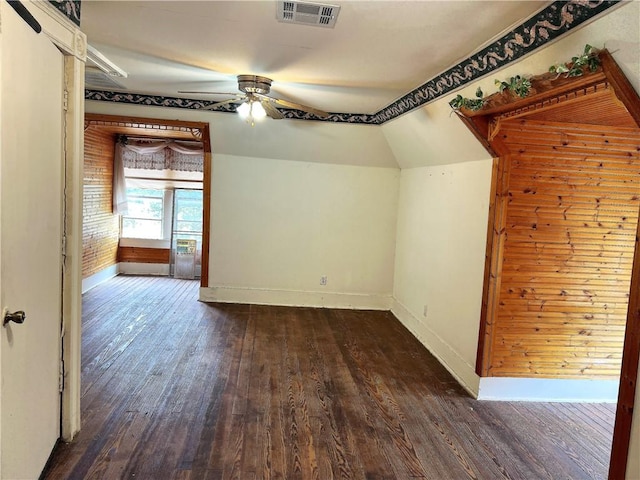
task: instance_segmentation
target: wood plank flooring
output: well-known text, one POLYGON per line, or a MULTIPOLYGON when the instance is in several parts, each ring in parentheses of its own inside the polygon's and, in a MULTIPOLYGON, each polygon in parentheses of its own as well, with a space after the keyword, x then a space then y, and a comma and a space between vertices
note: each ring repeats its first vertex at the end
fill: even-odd
POLYGON ((388 312, 213 304, 197 302, 198 284, 190 281, 148 277, 118 277, 86 293, 83 299, 82 430, 73 443, 57 445, 43 479, 151 479, 155 480, 260 479, 434 479, 606 479, 615 406, 474 401, 409 332, 388 312))

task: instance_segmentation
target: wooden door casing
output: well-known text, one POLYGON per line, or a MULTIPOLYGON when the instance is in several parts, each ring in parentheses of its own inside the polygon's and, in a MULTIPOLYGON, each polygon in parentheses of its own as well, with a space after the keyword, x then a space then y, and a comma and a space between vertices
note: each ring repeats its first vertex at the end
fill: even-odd
POLYGON ((211 193, 212 157, 209 123, 174 120, 162 120, 146 118, 94 114, 86 113, 85 118, 85 129, 97 130, 102 135, 110 135, 114 136, 118 134, 144 136, 156 138, 169 138, 189 140, 197 140, 202 142, 204 151, 203 180, 203 231, 201 261, 201 275, 200 282, 202 287, 208 287, 210 226, 211 204, 211 193))

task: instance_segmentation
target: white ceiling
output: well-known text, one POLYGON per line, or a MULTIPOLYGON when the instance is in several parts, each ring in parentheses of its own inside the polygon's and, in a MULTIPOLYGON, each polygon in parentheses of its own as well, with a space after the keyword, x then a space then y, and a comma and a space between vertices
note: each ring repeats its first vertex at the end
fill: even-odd
POLYGON ((179 90, 237 92, 236 74, 264 75, 273 79, 272 95, 332 112, 375 113, 510 29, 550 3, 546 1, 324 1, 341 7, 335 28, 287 24, 276 21, 276 0, 248 1, 82 1, 81 29, 87 34, 89 43, 129 74, 127 79, 117 79, 129 92, 222 101, 230 96, 192 95, 177 94, 179 90))

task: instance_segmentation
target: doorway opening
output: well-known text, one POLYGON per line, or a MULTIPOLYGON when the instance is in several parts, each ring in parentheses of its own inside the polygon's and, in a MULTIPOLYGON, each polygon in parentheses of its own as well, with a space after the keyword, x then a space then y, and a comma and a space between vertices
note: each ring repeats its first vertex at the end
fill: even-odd
POLYGON ((174 189, 173 214, 170 259, 170 275, 176 278, 192 279, 201 277, 201 263, 199 259, 202 248, 202 221, 203 199, 202 190, 188 189, 174 189))
POLYGON ((208 123, 87 114, 85 118, 85 174, 83 240, 83 292, 118 273, 174 274, 177 239, 196 239, 194 278, 199 278, 201 287, 208 287, 211 150, 208 123), (201 171, 180 171, 155 167, 143 162, 126 164, 123 169, 130 207, 125 215, 117 215, 112 206, 114 183, 114 159, 117 142, 123 138, 130 142, 177 142, 181 148, 188 149, 197 144, 201 146, 203 158, 201 171))
MULTIPOLYGON (((82 208, 82 259, 81 264, 82 292, 118 274, 118 252, 120 233, 120 217, 114 213, 113 200, 113 181, 115 148, 118 135, 147 138, 199 142, 203 148, 202 185, 201 250, 200 259, 201 265, 200 286, 208 287, 210 201, 211 171, 211 143, 208 123, 93 114, 84 114, 84 174, 82 208)), ((65 395, 74 401, 67 416, 73 419, 75 427, 69 430, 74 433, 79 430, 80 420, 79 402, 82 395, 81 379, 80 322, 78 318, 77 334, 69 351, 69 359, 64 363, 69 371, 79 373, 69 377, 65 387, 65 395)), ((173 231, 171 222, 169 232, 173 231)))

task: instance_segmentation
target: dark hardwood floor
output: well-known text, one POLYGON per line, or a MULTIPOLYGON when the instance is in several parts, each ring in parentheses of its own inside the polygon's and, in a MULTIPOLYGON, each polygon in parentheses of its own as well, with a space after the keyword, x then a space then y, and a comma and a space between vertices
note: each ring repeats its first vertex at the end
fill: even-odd
POLYGON ((57 446, 44 479, 321 479, 606 479, 615 406, 474 401, 406 329, 388 312, 212 304, 197 302, 198 284, 191 281, 144 277, 118 277, 88 292, 83 299, 82 431, 72 443, 57 446))

